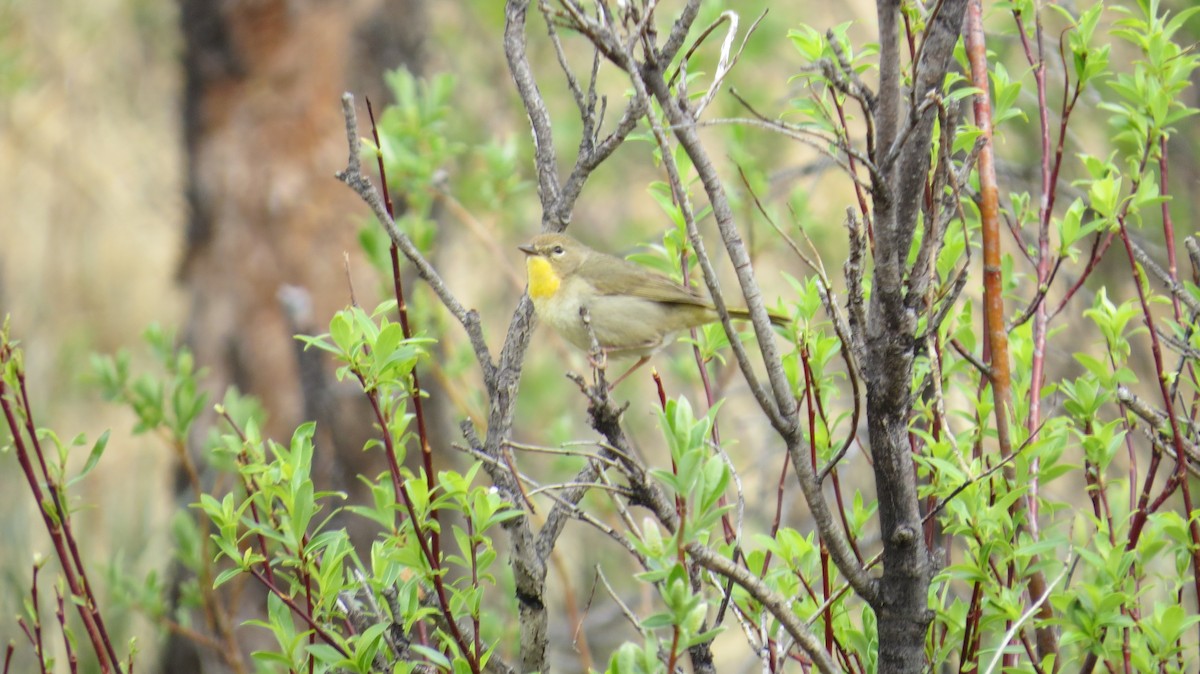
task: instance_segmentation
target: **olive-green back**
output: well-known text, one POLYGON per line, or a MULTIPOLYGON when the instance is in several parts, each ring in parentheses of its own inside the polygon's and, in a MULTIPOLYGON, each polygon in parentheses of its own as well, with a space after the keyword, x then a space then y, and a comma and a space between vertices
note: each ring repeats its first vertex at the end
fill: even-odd
POLYGON ((702 307, 712 307, 711 302, 694 290, 683 286, 666 276, 621 258, 593 251, 579 268, 578 273, 592 284, 598 294, 607 295, 628 295, 666 303, 692 305, 702 307))

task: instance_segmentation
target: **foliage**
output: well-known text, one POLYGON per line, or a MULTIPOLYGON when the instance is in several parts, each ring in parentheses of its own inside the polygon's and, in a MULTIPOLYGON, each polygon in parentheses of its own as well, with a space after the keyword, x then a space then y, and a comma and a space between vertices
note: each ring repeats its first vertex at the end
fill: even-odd
MULTIPOLYGON (((849 23, 822 30, 798 23, 788 34, 800 89, 784 109, 714 122, 735 166, 712 166, 680 111, 698 114, 736 62, 734 12, 705 5, 689 20, 640 16, 635 2, 589 9, 567 2, 539 6, 549 31, 543 39, 572 57, 594 50, 603 68, 629 73, 626 118, 599 115, 596 77, 582 85, 562 56, 583 137, 566 179, 536 158, 544 227, 564 227, 587 175, 627 139, 647 142, 661 179, 646 186, 668 227, 654 244, 630 257, 687 282, 717 287, 697 222, 711 216, 752 311, 764 309, 749 257, 728 226, 728 195, 775 232, 763 249, 804 272, 779 275, 784 291, 771 304, 792 317, 780 333, 728 331, 719 324, 690 334, 696 372, 686 393, 672 393, 655 372, 657 427, 633 436, 598 361, 591 381, 575 377, 599 440, 537 448, 517 441, 516 431, 553 437, 552 413, 515 423, 513 397, 531 324, 528 302, 515 311, 504 348, 494 355, 473 312, 464 309, 428 260, 439 230, 438 200, 492 209, 525 192, 519 152, 509 141, 470 147, 454 131, 449 75, 422 81, 401 71, 388 77, 399 102, 380 116, 373 157, 404 210, 374 207, 380 226, 363 235, 385 276, 405 258, 469 337, 454 345, 433 301, 410 314, 398 281, 394 297, 370 312, 354 305, 331 317, 327 334, 298 338, 336 363, 338 379, 356 383, 372 408, 377 436, 365 451, 383 452, 389 469, 368 476, 372 503, 343 504, 344 494, 313 487, 315 425, 297 427, 289 443, 261 437, 261 415, 232 393, 216 408, 223 420, 200 463, 186 450, 207 402, 196 363, 166 333, 151 330, 146 337, 164 372, 159 378, 131 374, 128 356, 96 359, 94 369, 107 397, 134 409, 139 431, 159 434, 175 451, 194 490, 189 513, 178 516, 178 557, 197 579, 181 603, 232 620, 223 594, 232 584, 265 590, 266 618, 247 625, 273 636, 275 647, 253 654, 261 671, 514 671, 547 667, 548 614, 567 599, 544 593, 547 567, 569 522, 583 523, 581 540, 603 542, 623 557, 596 567, 595 574, 629 624, 603 665, 580 655, 580 667, 610 672, 710 671, 721 649, 760 659, 763 670, 902 671, 883 642, 894 639, 899 608, 912 611, 920 659, 962 671, 1194 671, 1200 662, 1200 524, 1191 498, 1199 456, 1194 410, 1199 392, 1200 245, 1174 231, 1171 139, 1193 129, 1195 111, 1184 98, 1200 60, 1178 37, 1200 8, 1172 14, 1153 0, 1075 12, 1020 0, 995 6, 984 40, 979 29, 958 50, 939 90, 903 101, 906 119, 929 120, 930 146, 906 149, 904 139, 919 134, 920 121, 893 130, 900 141, 881 142, 880 99, 888 45, 862 43, 849 23), (761 191, 783 162, 805 158, 839 169, 848 206, 844 282, 835 284, 803 213, 761 191), (474 358, 483 389, 459 410, 477 421, 463 423, 466 470, 435 470, 419 374, 435 367, 429 352, 446 346, 461 378, 474 358), (893 462, 879 428, 884 385, 899 375, 905 402, 899 465, 920 519, 895 527, 903 485, 887 484, 881 464, 893 462), (895 233, 893 172, 917 154, 923 195, 896 256, 880 255, 895 233), (640 64, 605 29, 653 43, 663 35, 686 29, 687 48, 640 64), (993 137, 1018 146, 1041 179, 995 170, 987 145, 993 137), (886 335, 878 323, 889 297, 904 297, 908 332, 886 335), (358 550, 335 517, 362 518, 378 533, 358 550), (528 476, 526 456, 514 450, 556 453, 561 463, 528 476), (887 337, 898 337, 910 359, 881 362, 874 354, 887 337), (751 404, 718 385, 732 375, 754 395, 751 404), (998 212, 988 207, 997 173, 1007 176, 998 212), (896 571, 898 548, 916 550, 916 565, 896 571), (917 587, 916 605, 892 604, 899 588, 917 587), (1101 279, 1099 267, 1110 255, 1123 271, 1101 279), (984 82, 971 75, 982 57, 991 63, 984 82), (899 284, 886 281, 889 265, 901 264, 899 284), (1004 255, 991 237, 1006 223, 1004 255), (750 366, 746 348, 756 347, 764 366, 750 366), (614 588, 600 566, 624 573, 614 588), (724 50, 705 44, 729 29, 724 50), (1194 281, 1179 268, 1185 245, 1194 281), (808 515, 790 509, 790 500, 808 505, 808 515), (1061 51, 1046 41, 1061 30, 1061 51)), ((1 396, 15 453, 62 549, 77 537, 61 494, 78 478, 67 479, 71 445, 31 425, 19 350, 5 330, 0 360, 5 365, 1 396)), ((99 661, 123 670, 84 575, 83 560, 61 554, 62 570, 99 661)), ((904 4, 901 66, 893 64, 907 87, 930 75, 914 70, 934 26, 922 4, 904 4)), ((528 87, 521 92, 538 143, 553 140, 528 87)), ((36 599, 21 623, 46 670, 36 599)), ((219 644, 237 662, 236 625, 226 625, 219 644)), ((142 606, 181 630, 186 614, 171 615, 151 600, 142 606)), ((353 162, 342 178, 370 201, 353 162)), ((94 444, 80 478, 100 461, 105 438, 94 444)), ((563 383, 526 378, 522 391, 563 383)), ((581 619, 556 634, 582 633, 581 619)))

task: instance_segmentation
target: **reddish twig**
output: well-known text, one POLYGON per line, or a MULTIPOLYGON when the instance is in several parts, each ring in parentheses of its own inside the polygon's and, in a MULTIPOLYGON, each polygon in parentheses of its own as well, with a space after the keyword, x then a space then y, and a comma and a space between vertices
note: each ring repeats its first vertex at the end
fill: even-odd
POLYGON ((96 598, 87 577, 58 480, 52 476, 45 462, 45 455, 34 423, 23 371, 8 338, 6 325, 0 337, 0 366, 8 367, 12 363, 16 390, 11 389, 7 381, 0 376, 0 404, 10 431, 14 449, 26 482, 37 504, 37 508, 56 553, 65 579, 73 597, 79 598, 74 602, 82 620, 102 672, 121 671, 120 661, 117 657, 96 603, 96 598), (41 471, 40 477, 32 459, 36 459, 41 471))
MULTIPOLYGON (((984 265, 984 293, 986 336, 991 350, 990 370, 998 443, 1002 460, 1006 461, 1013 455, 1010 428, 1013 399, 1006 327, 1004 315, 1002 253, 1000 238, 999 205, 999 191, 996 178, 992 134, 992 113, 989 96, 986 47, 982 22, 982 8, 980 0, 972 0, 968 5, 965 32, 965 39, 972 80, 981 93, 974 98, 974 110, 977 124, 986 140, 979 154, 980 210, 984 265)), ((1038 616, 1046 624, 1037 627, 1039 652, 1042 658, 1058 652, 1057 637, 1046 622, 1054 618, 1053 609, 1047 601, 1039 605, 1038 616)), ((1049 277, 1048 220, 1039 232, 1039 282, 1049 277)), ((1042 596, 1047 590, 1044 575, 1034 567, 1028 574, 1030 599, 1042 596)), ((1023 527, 1036 537, 1036 526, 1028 522, 1036 516, 1036 510, 1025 503, 1028 514, 1023 527)), ((1039 372, 1035 372, 1030 395, 1032 400, 1040 396, 1038 382, 1039 372)), ((1046 116, 1043 72, 1039 98, 1046 116)), ((1011 485, 1016 475, 1011 467, 1006 467, 1005 477, 1011 485)), ((1044 126, 1044 147, 1048 147, 1048 126, 1044 126)), ((1050 180, 1049 166, 1044 166, 1044 180, 1050 180)), ((1044 308, 1039 306, 1037 316, 1045 316, 1044 308)))

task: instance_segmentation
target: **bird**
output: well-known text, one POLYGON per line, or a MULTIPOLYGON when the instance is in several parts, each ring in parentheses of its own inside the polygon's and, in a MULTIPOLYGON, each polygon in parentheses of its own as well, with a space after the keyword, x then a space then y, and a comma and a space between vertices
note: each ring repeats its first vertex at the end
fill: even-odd
MULTIPOLYGON (((581 308, 588 309, 592 331, 605 356, 619 357, 638 357, 638 361, 609 386, 611 390, 650 359, 654 353, 671 343, 676 333, 720 320, 718 312, 709 298, 663 274, 622 258, 597 251, 564 233, 539 234, 526 244, 518 247, 526 256, 528 292, 538 319, 547 324, 572 345, 586 352, 591 351, 591 339, 581 317, 581 308)), ((730 318, 749 320, 749 312, 746 308, 728 307, 730 318)), ((782 314, 769 312, 770 321, 777 326, 786 326, 790 320, 782 314)))

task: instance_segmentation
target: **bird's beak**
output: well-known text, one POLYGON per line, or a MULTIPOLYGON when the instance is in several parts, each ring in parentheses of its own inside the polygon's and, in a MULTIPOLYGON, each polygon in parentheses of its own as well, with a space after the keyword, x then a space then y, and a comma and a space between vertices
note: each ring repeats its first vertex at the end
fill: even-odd
POLYGON ((539 255, 538 251, 533 245, 524 245, 518 246, 518 249, 525 253, 527 255, 539 255))

